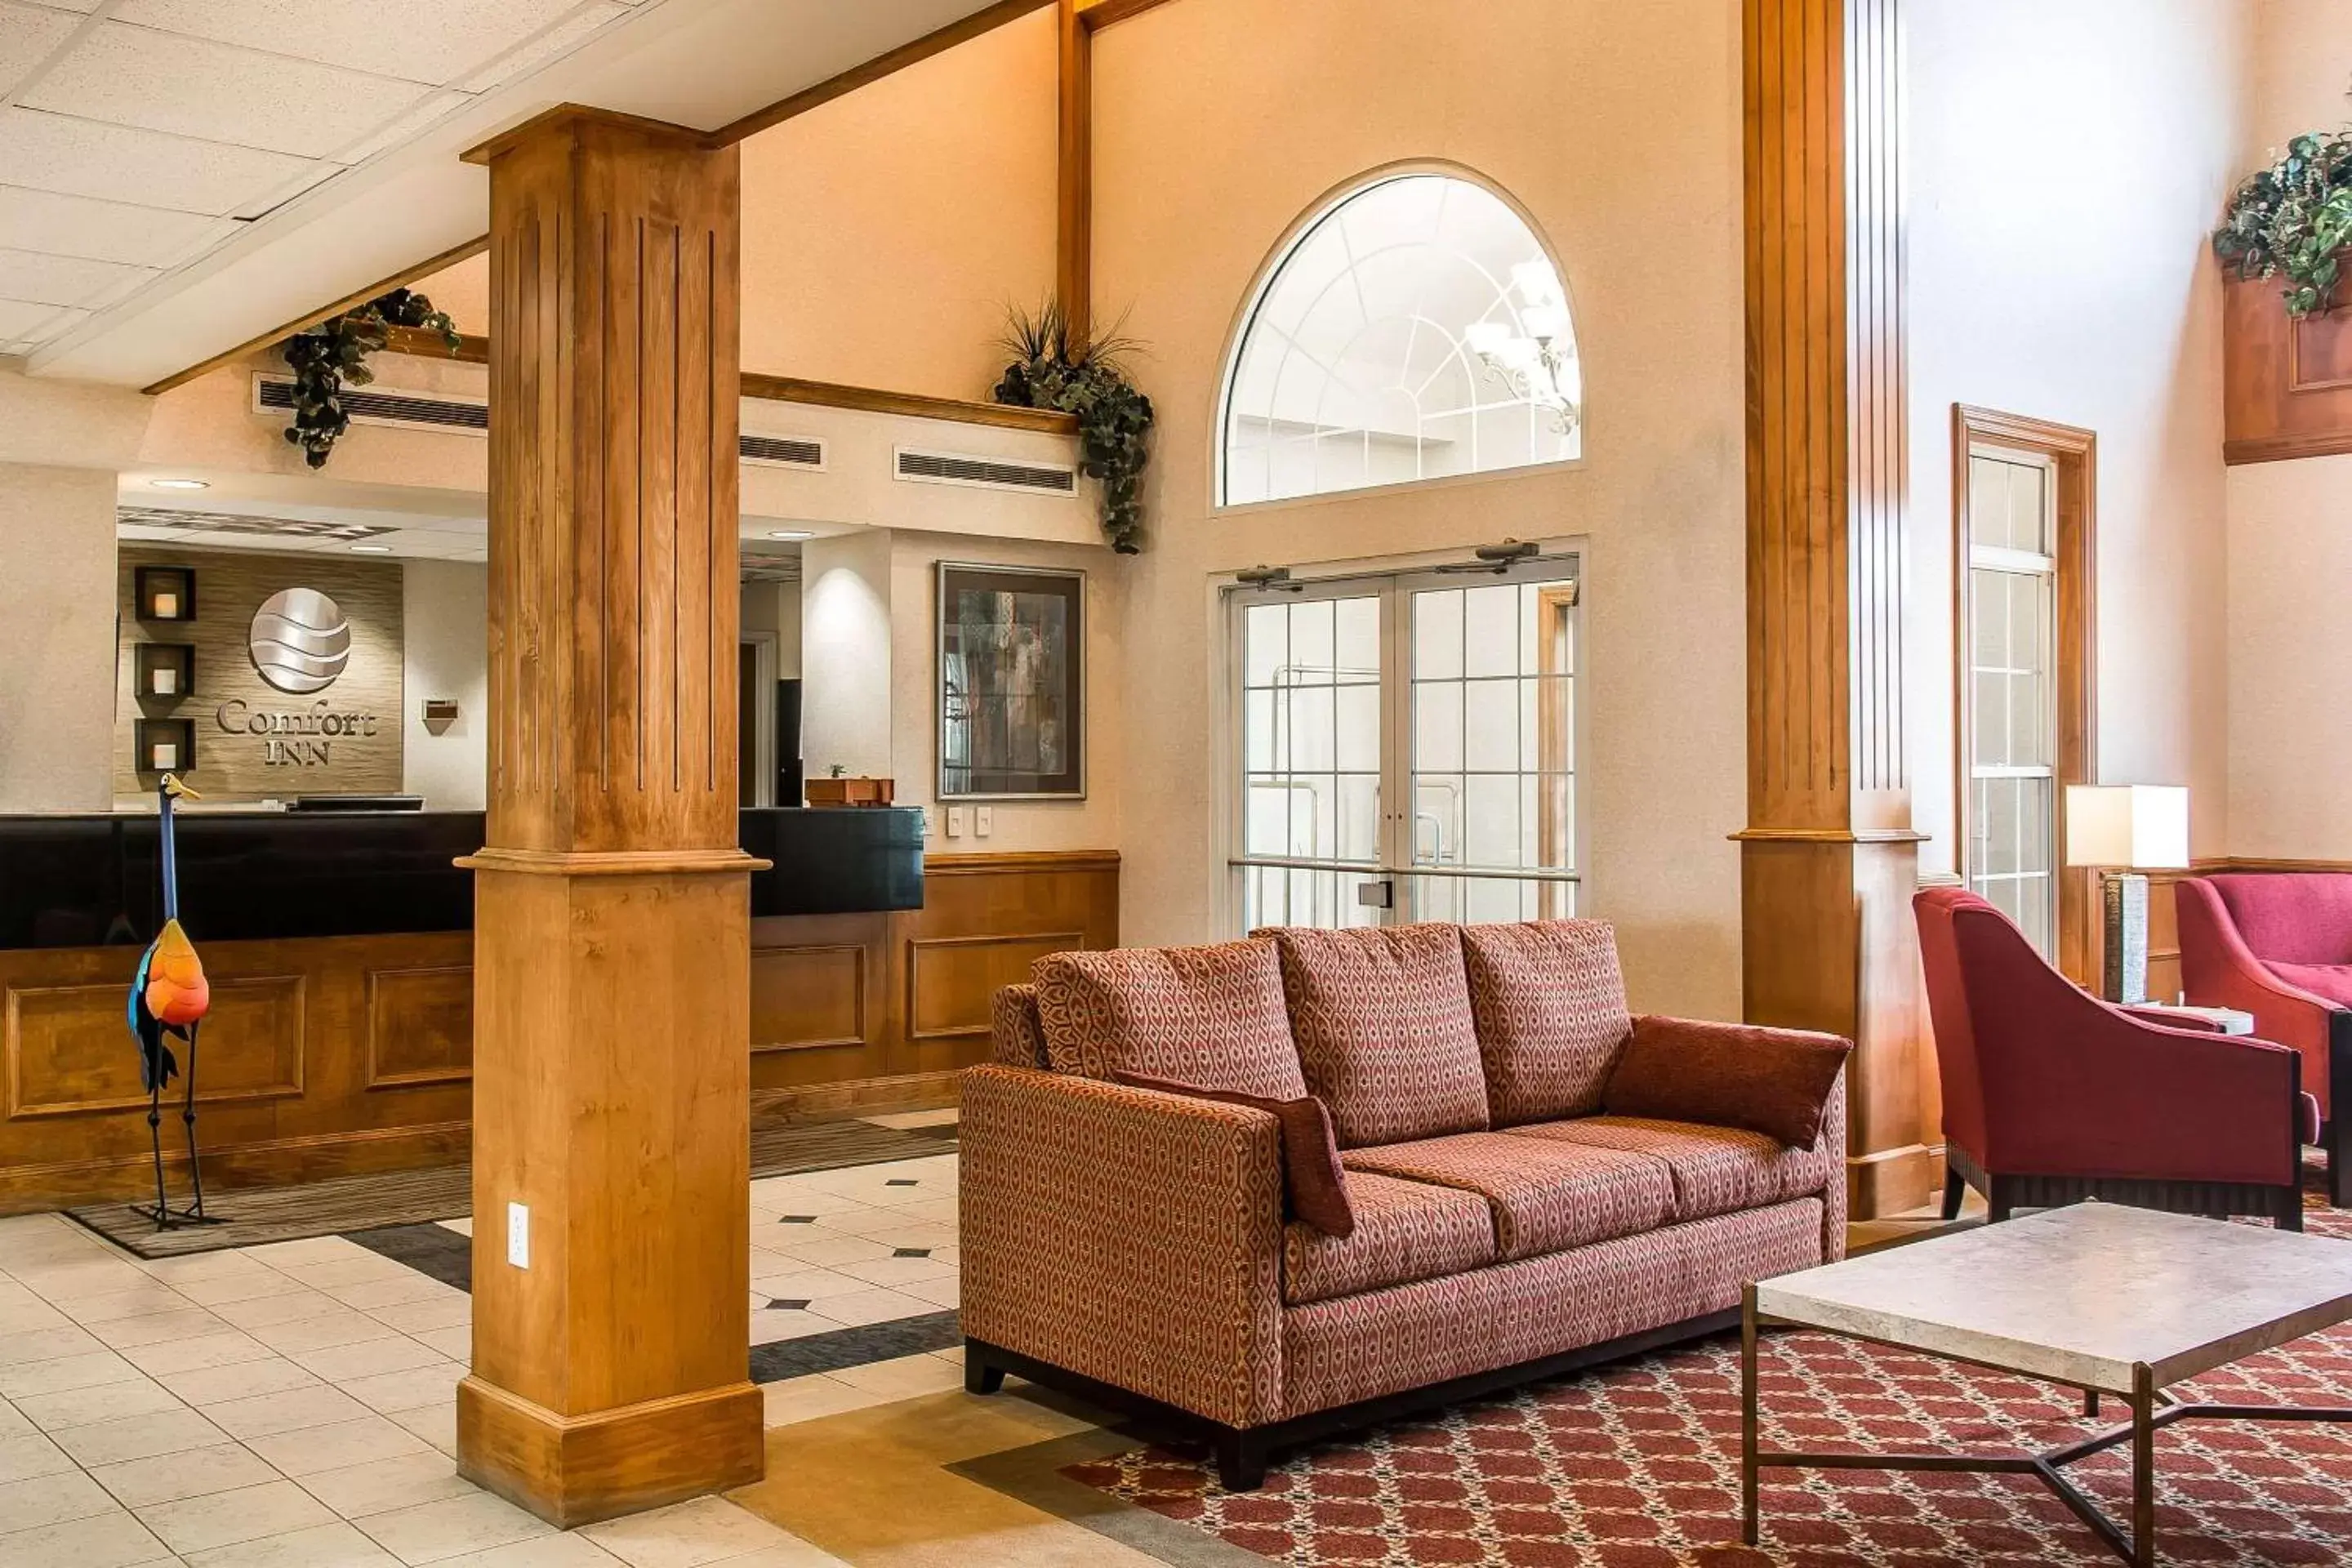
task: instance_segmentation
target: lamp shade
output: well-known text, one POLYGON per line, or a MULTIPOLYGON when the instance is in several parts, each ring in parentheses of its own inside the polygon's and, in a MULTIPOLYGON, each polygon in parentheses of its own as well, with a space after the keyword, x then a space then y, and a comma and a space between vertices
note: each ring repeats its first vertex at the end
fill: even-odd
POLYGON ((2187 868, 2189 865, 2189 791, 2183 786, 2134 785, 2109 786, 2069 785, 2066 791, 2066 862, 2072 866, 2153 869, 2187 868))

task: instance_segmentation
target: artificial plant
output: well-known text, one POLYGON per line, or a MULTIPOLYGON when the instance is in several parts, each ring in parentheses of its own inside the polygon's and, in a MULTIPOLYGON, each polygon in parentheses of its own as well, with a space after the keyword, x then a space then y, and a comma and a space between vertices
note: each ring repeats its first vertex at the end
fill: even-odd
POLYGON ((1130 382, 1126 363, 1140 346, 1115 331, 1099 336, 1075 331, 1059 301, 1048 300, 1034 312, 1016 307, 1010 309, 1002 344, 1012 360, 992 395, 999 404, 1064 411, 1076 417, 1082 472, 1101 484, 1101 523, 1116 552, 1139 553, 1144 531, 1140 483, 1149 460, 1149 437, 1155 420, 1151 402, 1130 382))
POLYGON ((2333 307, 2340 273, 2339 254, 2352 239, 2352 132, 2313 132, 2294 138, 2275 163, 2244 180, 2231 197, 2225 224, 2214 234, 2214 250, 2243 278, 2263 279, 2284 274, 2287 280, 2284 302, 2295 319, 2323 313, 2333 307))
POLYGON ((340 398, 345 385, 366 385, 373 381, 365 358, 385 347, 391 327, 421 328, 438 331, 453 353, 461 343, 453 320, 425 295, 399 287, 355 309, 330 318, 286 341, 283 356, 294 374, 294 423, 284 431, 286 440, 301 447, 310 468, 321 468, 351 422, 340 398))

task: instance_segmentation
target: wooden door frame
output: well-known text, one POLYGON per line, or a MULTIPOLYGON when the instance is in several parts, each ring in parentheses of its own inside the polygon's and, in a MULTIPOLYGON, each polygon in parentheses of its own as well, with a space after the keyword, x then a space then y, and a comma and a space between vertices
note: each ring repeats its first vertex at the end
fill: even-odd
POLYGON ((2055 482, 2056 654, 2057 742, 2052 826, 2059 856, 2057 960, 2062 972, 2080 984, 2095 984, 2101 963, 2093 871, 2070 868, 2062 864, 2066 836, 2065 786, 2096 780, 2096 435, 2088 429, 1955 403, 1952 416, 1954 868, 1966 882, 1971 837, 1969 772, 1970 699, 1967 654, 1972 628, 1970 593, 1970 456, 1975 447, 1993 447, 2040 458, 2052 463, 2055 482))

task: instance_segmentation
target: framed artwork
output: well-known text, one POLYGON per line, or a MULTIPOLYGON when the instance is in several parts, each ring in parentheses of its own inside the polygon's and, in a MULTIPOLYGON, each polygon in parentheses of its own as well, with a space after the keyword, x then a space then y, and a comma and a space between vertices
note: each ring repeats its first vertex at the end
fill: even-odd
POLYGON ((1083 798, 1085 794, 1085 574, 1077 572, 940 563, 938 566, 939 799, 1083 798))

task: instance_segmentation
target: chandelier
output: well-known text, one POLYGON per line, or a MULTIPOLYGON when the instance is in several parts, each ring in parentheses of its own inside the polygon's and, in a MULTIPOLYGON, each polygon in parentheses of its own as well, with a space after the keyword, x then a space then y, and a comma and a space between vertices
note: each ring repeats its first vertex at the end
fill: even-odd
POLYGON ((1516 326, 1509 321, 1485 320, 1468 326, 1465 342, 1487 370, 1503 381, 1517 399, 1546 410, 1554 432, 1565 436, 1576 429, 1580 411, 1571 387, 1576 356, 1565 299, 1556 273, 1547 262, 1537 258, 1514 265, 1509 297, 1517 296, 1516 326))

